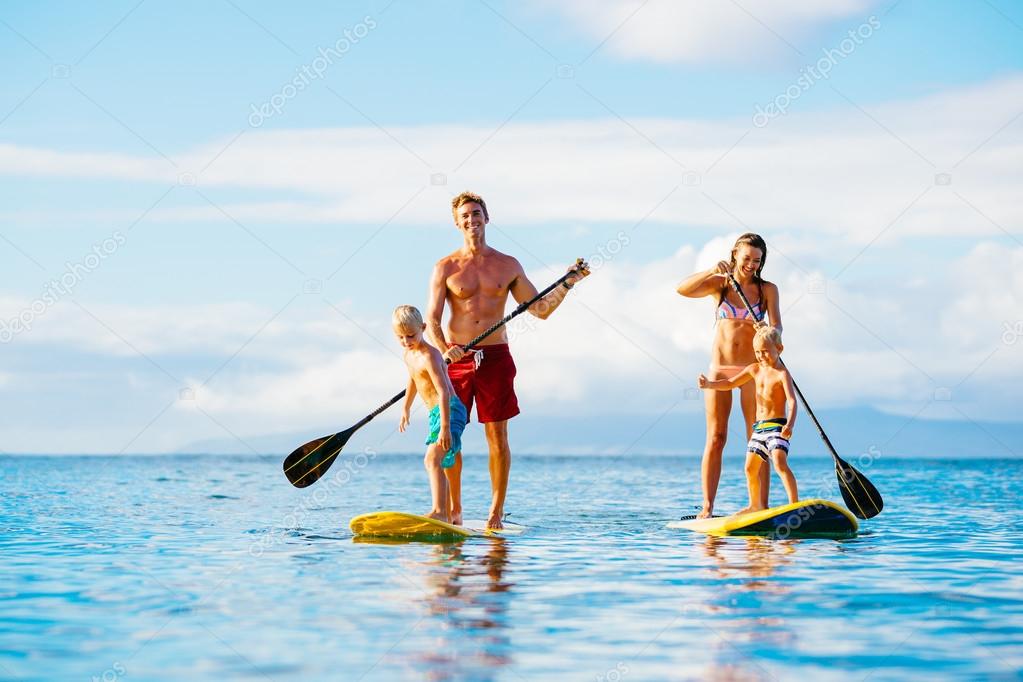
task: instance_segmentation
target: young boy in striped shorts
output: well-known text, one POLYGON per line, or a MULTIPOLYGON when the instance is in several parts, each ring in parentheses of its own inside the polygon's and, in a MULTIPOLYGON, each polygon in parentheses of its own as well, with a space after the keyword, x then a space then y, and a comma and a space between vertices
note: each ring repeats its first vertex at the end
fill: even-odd
POLYGON ((788 465, 787 458, 797 410, 797 403, 792 378, 780 359, 783 346, 779 330, 772 327, 761 327, 754 338, 753 345, 756 361, 729 379, 710 381, 702 373, 698 379, 699 388, 729 391, 753 379, 756 390, 756 420, 747 450, 746 472, 750 504, 736 514, 742 514, 761 510, 765 508, 760 502, 760 467, 770 459, 782 481, 791 504, 798 501, 798 491, 795 477, 788 465))

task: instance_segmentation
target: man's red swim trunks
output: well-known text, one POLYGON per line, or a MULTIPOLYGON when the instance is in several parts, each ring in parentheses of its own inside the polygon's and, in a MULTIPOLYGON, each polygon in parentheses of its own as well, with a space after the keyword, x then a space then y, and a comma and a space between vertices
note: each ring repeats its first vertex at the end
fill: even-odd
POLYGON ((448 373, 457 395, 470 413, 475 399, 477 418, 480 423, 503 421, 511 418, 520 413, 514 389, 514 380, 516 369, 508 344, 493 344, 479 347, 466 353, 459 361, 452 363, 448 366, 448 373))

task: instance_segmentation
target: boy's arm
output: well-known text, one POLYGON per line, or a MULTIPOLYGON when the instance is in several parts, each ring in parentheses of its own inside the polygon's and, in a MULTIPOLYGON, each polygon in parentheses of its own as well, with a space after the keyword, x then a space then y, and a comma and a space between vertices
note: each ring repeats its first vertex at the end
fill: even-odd
POLYGON ((451 399, 450 380, 448 379, 446 366, 442 355, 434 349, 430 350, 427 368, 431 380, 437 392, 439 404, 440 420, 440 431, 437 444, 446 452, 451 446, 450 422, 450 403, 451 399))
POLYGON ((787 370, 784 371, 784 387, 786 398, 786 425, 782 428, 781 436, 787 440, 791 439, 796 419, 798 406, 797 399, 794 388, 794 383, 791 376, 787 370))
POLYGON ((415 382, 410 374, 406 389, 406 393, 402 407, 402 411, 399 422, 399 431, 404 432, 410 421, 410 412, 411 406, 417 393, 417 387, 415 382))
POLYGON ((751 364, 734 376, 730 378, 710 381, 702 373, 698 378, 698 384, 701 389, 728 390, 741 386, 750 380, 754 378, 755 364, 751 364))

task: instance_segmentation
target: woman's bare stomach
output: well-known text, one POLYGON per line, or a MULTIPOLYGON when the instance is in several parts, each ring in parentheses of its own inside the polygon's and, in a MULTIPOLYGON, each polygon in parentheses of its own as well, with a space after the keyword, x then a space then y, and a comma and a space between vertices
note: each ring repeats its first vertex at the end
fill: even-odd
POLYGON ((752 323, 719 320, 714 342, 711 351, 710 364, 707 375, 710 380, 730 379, 756 361, 752 345, 753 333, 752 323))
POLYGON ((750 322, 719 320, 711 353, 710 367, 712 371, 716 368, 725 368, 738 371, 755 362, 756 358, 753 349, 753 341, 755 330, 750 322))

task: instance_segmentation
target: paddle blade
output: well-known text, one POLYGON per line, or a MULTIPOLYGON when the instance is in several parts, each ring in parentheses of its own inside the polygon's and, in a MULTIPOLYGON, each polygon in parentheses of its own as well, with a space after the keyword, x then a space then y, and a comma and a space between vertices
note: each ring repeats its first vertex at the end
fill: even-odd
POLYGON ((862 474, 845 461, 836 456, 835 460, 836 472, 841 493, 847 507, 855 516, 861 519, 869 519, 880 513, 883 508, 883 500, 880 494, 871 482, 862 474))
POLYGON ((354 431, 349 429, 333 435, 316 439, 303 445, 291 453, 284 461, 283 468, 285 475, 294 486, 301 488, 307 487, 318 480, 330 467, 354 431))

